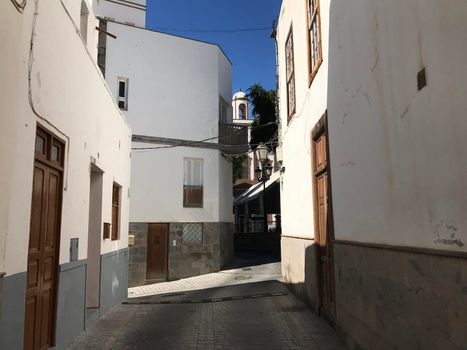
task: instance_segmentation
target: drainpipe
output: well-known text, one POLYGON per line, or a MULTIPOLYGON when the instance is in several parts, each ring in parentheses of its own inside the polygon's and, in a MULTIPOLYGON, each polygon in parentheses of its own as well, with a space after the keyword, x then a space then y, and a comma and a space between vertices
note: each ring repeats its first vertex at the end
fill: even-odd
POLYGON ((270 38, 274 40, 275 45, 276 63, 276 103, 275 107, 276 119, 276 123, 278 127, 278 146, 276 147, 275 158, 275 169, 276 167, 276 161, 282 165, 282 139, 281 124, 280 115, 279 92, 280 88, 279 83, 279 50, 277 38, 277 31, 278 19, 273 20, 273 29, 271 33, 270 38))

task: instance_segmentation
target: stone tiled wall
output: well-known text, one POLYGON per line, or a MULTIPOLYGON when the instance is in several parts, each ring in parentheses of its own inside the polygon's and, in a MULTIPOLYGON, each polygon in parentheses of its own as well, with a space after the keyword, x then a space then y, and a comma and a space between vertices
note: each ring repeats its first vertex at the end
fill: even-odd
POLYGON ((233 225, 229 223, 203 223, 203 240, 202 244, 191 244, 183 243, 182 239, 183 233, 183 223, 171 223, 169 230, 169 279, 172 280, 200 275, 218 271, 230 260, 233 255, 233 225))
POLYGON ((282 274, 285 281, 301 299, 314 308, 318 307, 317 279, 315 257, 315 249, 314 240, 293 237, 281 236, 281 243, 282 274))
POLYGON ((1 318, 2 305, 3 295, 3 287, 4 273, 0 271, 0 320, 1 318))
POLYGON ((232 223, 219 223, 220 247, 220 268, 222 268, 229 263, 233 259, 234 255, 234 227, 232 223))
POLYGON ((463 258, 451 257, 343 244, 335 244, 335 250, 337 317, 337 326, 345 335, 350 349, 467 349, 467 260, 463 258))
POLYGON ((146 275, 147 253, 147 235, 148 223, 130 223, 129 229, 130 233, 135 236, 135 241, 133 246, 129 246, 129 270, 128 274, 129 286, 130 287, 146 284, 146 275))
MULTIPOLYGON (((187 244, 182 242, 183 230, 183 223, 171 223, 169 226, 168 249, 168 279, 172 280, 200 275, 213 272, 218 271, 232 259, 234 250, 233 233, 233 223, 203 223, 203 244, 187 244)), ((147 223, 130 223, 130 233, 136 236, 134 245, 129 247, 129 287, 146 284, 147 240, 147 223)))

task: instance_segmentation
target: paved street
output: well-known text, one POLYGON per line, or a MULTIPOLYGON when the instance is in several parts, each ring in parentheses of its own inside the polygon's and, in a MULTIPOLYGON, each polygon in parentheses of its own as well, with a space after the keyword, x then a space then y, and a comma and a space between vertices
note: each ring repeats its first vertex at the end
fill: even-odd
POLYGON ((262 263, 251 260, 240 260, 229 270, 175 282, 170 282, 129 289, 133 297, 128 299, 128 303, 114 307, 84 333, 71 345, 69 349, 261 349, 345 349, 337 340, 334 331, 288 291, 285 285, 280 282, 280 263, 268 262, 262 263))

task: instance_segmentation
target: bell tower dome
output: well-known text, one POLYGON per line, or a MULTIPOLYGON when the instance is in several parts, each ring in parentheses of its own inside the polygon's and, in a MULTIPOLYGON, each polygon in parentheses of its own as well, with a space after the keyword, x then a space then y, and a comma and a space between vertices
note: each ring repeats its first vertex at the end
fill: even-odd
POLYGON ((232 103, 233 113, 233 120, 235 124, 235 122, 244 121, 248 121, 249 119, 249 99, 247 95, 242 91, 238 91, 240 92, 235 93, 233 97, 232 103))

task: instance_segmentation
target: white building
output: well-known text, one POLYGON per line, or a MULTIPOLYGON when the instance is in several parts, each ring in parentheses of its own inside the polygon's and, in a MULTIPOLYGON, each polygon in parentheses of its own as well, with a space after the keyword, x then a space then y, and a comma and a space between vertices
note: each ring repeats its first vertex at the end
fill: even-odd
MULTIPOLYGON (((232 101, 233 121, 234 124, 246 127, 248 128, 248 141, 250 141, 251 131, 251 126, 254 120, 250 118, 250 102, 248 97, 245 92, 239 91, 233 95, 232 101)), ((255 170, 254 152, 249 152, 243 162, 242 167, 242 175, 240 181, 245 180, 254 180, 255 178, 254 170, 255 170)))
POLYGON ((101 20, 107 31, 117 38, 106 37, 105 43, 100 42, 100 52, 105 52, 105 79, 133 129, 132 175, 130 223, 130 230, 135 239, 135 245, 130 248, 130 285, 143 284, 147 282, 181 278, 219 270, 233 255, 232 221, 232 172, 231 163, 224 159, 218 141, 219 131, 227 128, 226 134, 234 133, 230 103, 232 86, 231 79, 231 64, 225 54, 217 45, 159 32, 119 22, 101 20))
POLYGON ((92 3, 94 14, 98 17, 120 22, 130 25, 135 25, 141 27, 145 27, 146 19, 146 0, 93 0, 92 3))
POLYGON ((364 349, 467 348, 465 312, 465 286, 467 282, 467 208, 466 195, 467 122, 464 116, 466 107, 467 75, 465 36, 467 28, 467 3, 460 1, 414 1, 390 0, 350 2, 333 0, 307 0, 308 12, 303 11, 303 4, 292 0, 284 0, 280 13, 277 39, 279 52, 280 106, 283 150, 282 201, 282 268, 285 279, 335 324, 350 346, 364 349))
POLYGON ((127 298, 128 233, 131 130, 119 110, 99 71, 95 60, 97 36, 91 5, 88 1, 13 1, 1 1, 0 8, 0 76, 3 83, 0 95, 0 193, 0 272, 5 272, 0 303, 0 349, 42 349, 54 346, 62 349, 90 323, 110 306, 127 298))

